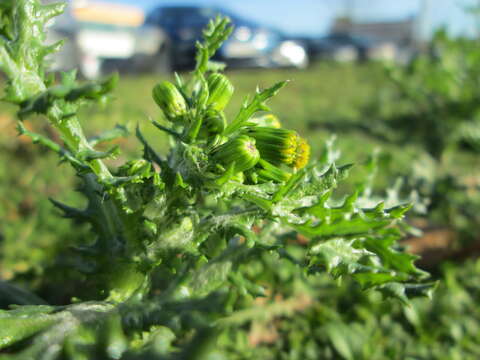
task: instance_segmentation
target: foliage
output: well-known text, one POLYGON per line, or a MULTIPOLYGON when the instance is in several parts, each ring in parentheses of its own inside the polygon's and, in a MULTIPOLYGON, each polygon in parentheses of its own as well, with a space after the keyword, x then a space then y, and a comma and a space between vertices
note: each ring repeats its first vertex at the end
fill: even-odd
POLYGON ((404 68, 398 67, 389 68, 390 78, 396 88, 396 97, 387 101, 399 103, 394 108, 398 115, 386 115, 386 125, 391 135, 389 139, 399 143, 405 142, 416 143, 433 159, 429 160, 425 157, 416 163, 417 171, 413 171, 409 179, 410 184, 421 191, 422 195, 431 198, 429 208, 430 216, 434 221, 446 223, 463 233, 462 237, 467 238, 474 237, 479 220, 476 208, 480 203, 480 194, 478 184, 478 174, 468 172, 461 174, 448 162, 459 161, 462 153, 472 153, 475 157, 479 149, 480 109, 479 105, 480 91, 478 80, 480 60, 480 52, 474 45, 476 40, 461 38, 450 38, 444 30, 438 30, 428 53, 420 55, 404 68), (419 167, 424 167, 424 171, 418 171, 419 167))
MULTIPOLYGON (((227 121, 222 109, 230 98, 233 87, 209 59, 231 31, 228 19, 219 18, 211 22, 204 33, 204 42, 198 45, 197 67, 188 81, 177 75, 176 84, 160 83, 153 89, 153 98, 163 112, 163 121, 153 121, 153 125, 170 136, 172 145, 166 158, 161 157, 138 127, 136 133, 143 146, 143 156, 113 168, 107 167, 106 161, 120 154, 116 146, 101 152, 95 146, 125 133, 118 129, 89 140, 85 136, 77 113, 84 105, 107 100, 118 79, 114 76, 94 83, 79 84, 74 71, 61 74, 59 80, 46 74, 44 57, 58 49, 59 44, 47 47, 43 43, 44 25, 62 11, 63 5, 43 5, 37 0, 14 0, 1 2, 0 66, 8 78, 4 100, 17 105, 20 121, 35 114, 47 119, 64 144, 30 130, 19 121, 18 131, 57 154, 61 160, 71 165, 81 182, 80 191, 86 201, 86 207, 78 208, 51 200, 65 217, 90 228, 90 234, 66 253, 78 274, 71 279, 65 277, 62 282, 75 281, 80 277, 84 282, 71 305, 50 305, 34 295, 7 285, 0 287, 2 298, 14 305, 0 313, 0 347, 6 350, 1 358, 38 359, 73 358, 203 358, 212 351, 212 344, 257 316, 257 309, 251 307, 252 300, 281 290, 281 284, 265 281, 249 270, 261 258, 268 262, 281 259, 298 275, 307 279, 326 271, 336 277, 351 276, 364 288, 373 288, 407 303, 411 297, 428 294, 432 284, 425 283, 426 274, 413 266, 414 256, 405 253, 395 244, 403 236, 401 220, 409 205, 361 207, 369 190, 365 183, 343 200, 332 197, 334 190, 347 175, 351 165, 336 166, 334 153, 327 147, 322 161, 308 164, 309 145, 294 131, 258 125, 254 114, 271 111, 266 104, 287 82, 280 82, 247 98, 232 121, 227 121), (300 233, 308 239, 303 247, 288 248, 289 234, 300 233)), ((293 301, 282 305, 264 308, 265 316, 291 315, 298 305, 293 301)), ((263 274, 274 279, 282 269, 272 268, 263 274)))
POLYGON ((399 144, 407 142, 420 144, 430 155, 440 160, 445 151, 461 145, 474 151, 478 151, 478 135, 479 113, 478 100, 479 96, 478 71, 480 60, 480 53, 475 46, 475 40, 464 38, 450 38, 445 30, 437 30, 428 51, 420 53, 405 66, 387 65, 386 70, 390 80, 394 86, 394 91, 387 91, 366 111, 372 114, 371 134, 399 144))
MULTIPOLYGON (((324 275, 310 278, 306 287, 303 279, 292 271, 285 270, 274 280, 282 284, 282 291, 291 297, 272 296, 266 304, 256 304, 258 310, 255 320, 240 334, 232 332, 220 340, 227 344, 230 359, 260 358, 265 359, 399 359, 475 359, 479 357, 480 315, 478 304, 480 293, 480 261, 470 260, 463 264, 444 264, 439 275, 441 279, 432 299, 414 299, 409 307, 403 307, 398 302, 383 302, 378 293, 362 291, 358 285, 349 280, 344 281, 339 287, 324 275), (284 311, 296 312, 293 317, 283 315, 272 318, 259 314, 264 306, 283 307, 284 311), (290 299, 296 299, 296 307, 291 307, 290 299)), ((263 261, 262 265, 248 272, 267 272, 268 268, 281 266, 277 261, 263 261)), ((289 264, 281 263, 282 268, 289 264)))
POLYGON ((450 38, 444 30, 438 30, 427 52, 420 53, 405 65, 390 64, 386 66, 387 83, 382 85, 356 121, 338 118, 325 126, 341 133, 348 131, 359 132, 382 143, 390 160, 395 166, 382 172, 403 177, 403 190, 409 192, 413 189, 419 193, 420 197, 427 200, 426 206, 417 208, 427 210, 429 226, 448 226, 459 232, 461 239, 472 240, 477 237, 476 230, 480 220, 477 209, 480 202, 478 163, 479 106, 480 90, 479 84, 480 52, 475 45, 476 39, 450 38), (414 154, 405 155, 404 151, 408 146, 414 154), (398 166, 400 160, 404 165, 398 166))

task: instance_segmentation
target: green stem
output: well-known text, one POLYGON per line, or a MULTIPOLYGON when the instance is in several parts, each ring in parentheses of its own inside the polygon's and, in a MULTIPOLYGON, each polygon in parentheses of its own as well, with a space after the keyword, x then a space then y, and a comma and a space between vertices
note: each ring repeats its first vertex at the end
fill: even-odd
POLYGON ((189 128, 187 134, 186 139, 188 143, 191 143, 195 141, 197 137, 203 122, 203 118, 202 114, 197 114, 194 121, 189 128))
MULTIPOLYGON (((48 118, 53 126, 58 130, 68 150, 76 157, 78 153, 91 151, 95 151, 89 143, 83 131, 76 115, 73 115, 65 118, 65 114, 69 113, 69 109, 65 109, 65 107, 54 104, 48 112, 48 118)), ((92 171, 98 178, 102 182, 106 180, 110 180, 114 177, 112 175, 104 163, 99 159, 94 159, 87 162, 92 171)), ((75 114, 76 111, 70 113, 75 114)))

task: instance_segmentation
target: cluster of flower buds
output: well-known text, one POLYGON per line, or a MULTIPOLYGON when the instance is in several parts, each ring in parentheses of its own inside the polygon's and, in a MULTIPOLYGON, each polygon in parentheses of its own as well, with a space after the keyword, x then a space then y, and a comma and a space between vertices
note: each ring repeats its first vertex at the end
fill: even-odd
MULTIPOLYGON (((310 154, 310 148, 306 140, 300 137, 295 131, 269 126, 254 126, 248 128, 244 133, 229 140, 223 144, 215 148, 212 154, 213 159, 227 168, 234 163, 234 172, 237 177, 241 175, 242 182, 245 177, 254 183, 273 181, 274 182, 284 182, 288 180, 292 173, 288 168, 298 169, 302 168, 307 164, 310 154)), ((281 124, 275 116, 263 118, 274 126, 281 124)))
MULTIPOLYGON (((281 182, 287 181, 291 175, 291 169, 301 169, 307 164, 310 154, 310 148, 306 140, 300 137, 295 131, 282 128, 279 120, 274 114, 267 114, 252 119, 252 123, 234 137, 222 138, 223 133, 227 126, 226 118, 223 112, 232 97, 234 88, 230 81, 223 75, 219 73, 211 73, 206 80, 208 88, 204 102, 202 102, 200 115, 195 115, 202 117, 197 133, 199 139, 213 139, 212 144, 219 140, 221 144, 214 147, 210 154, 211 158, 215 164, 220 164, 225 169, 233 169, 233 175, 237 181, 243 182, 246 178, 255 183, 268 181, 281 182)), ((189 107, 181 91, 173 84, 164 80, 153 89, 153 98, 159 106, 168 120, 181 123, 186 121, 189 107)), ((195 110, 193 114, 199 114, 195 110)))
MULTIPOLYGON (((203 113, 202 126, 199 133, 200 138, 207 138, 213 135, 222 133, 227 125, 226 118, 223 111, 233 95, 234 88, 230 81, 223 75, 218 73, 212 73, 206 80, 208 88, 208 96, 205 103, 206 107, 203 113)), ((167 120, 182 125, 187 125, 188 118, 186 116, 188 112, 188 107, 187 102, 177 86, 168 81, 163 81, 155 86, 152 94, 155 101, 162 111, 167 120)))

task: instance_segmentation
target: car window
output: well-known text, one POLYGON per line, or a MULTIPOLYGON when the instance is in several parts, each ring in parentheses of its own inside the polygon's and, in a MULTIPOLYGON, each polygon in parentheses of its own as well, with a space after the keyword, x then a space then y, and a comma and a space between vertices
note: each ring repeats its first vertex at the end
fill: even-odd
POLYGON ((156 10, 154 10, 149 13, 146 18, 145 23, 151 25, 157 25, 160 23, 161 17, 160 10, 158 9, 156 10))
POLYGON ((179 19, 182 25, 186 27, 202 27, 206 25, 210 19, 214 18, 216 14, 212 9, 206 8, 197 8, 199 9, 194 9, 183 11, 179 15, 179 19))

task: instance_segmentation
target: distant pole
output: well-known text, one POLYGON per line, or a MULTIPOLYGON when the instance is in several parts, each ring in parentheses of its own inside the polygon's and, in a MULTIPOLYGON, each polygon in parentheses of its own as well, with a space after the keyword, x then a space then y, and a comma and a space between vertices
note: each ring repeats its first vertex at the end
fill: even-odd
POLYGON ((354 21, 354 9, 355 5, 354 0, 342 0, 341 5, 338 10, 339 10, 339 14, 341 19, 343 20, 339 23, 339 27, 335 30, 342 32, 351 33, 354 21))
POLYGON ((476 8, 474 8, 472 12, 473 14, 475 24, 474 35, 477 39, 478 38, 480 37, 480 0, 478 0, 476 8))
POLYGON ((420 10, 417 21, 415 35, 415 42, 420 46, 428 41, 430 37, 430 33, 431 29, 430 27, 431 21, 430 17, 431 13, 431 0, 420 0, 421 2, 420 6, 420 10))
POLYGON ((355 6, 354 0, 344 0, 344 10, 343 8, 344 17, 351 19, 353 21, 354 16, 354 12, 355 6))

